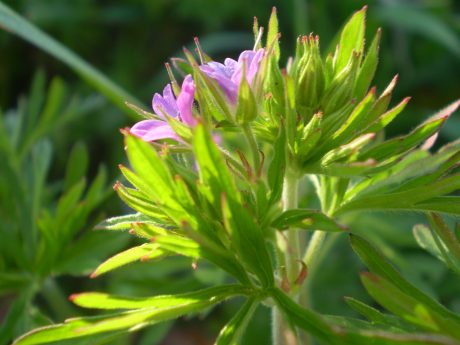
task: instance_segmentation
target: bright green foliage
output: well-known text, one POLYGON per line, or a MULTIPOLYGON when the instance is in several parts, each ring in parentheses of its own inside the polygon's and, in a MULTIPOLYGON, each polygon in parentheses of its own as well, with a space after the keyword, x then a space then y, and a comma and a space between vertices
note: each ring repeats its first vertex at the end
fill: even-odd
POLYGON ((70 97, 65 84, 58 78, 53 79, 47 90, 44 74, 39 71, 35 76, 29 95, 20 99, 18 108, 10 110, 0 116, 0 158, 1 164, 0 185, 0 230, 2 237, 0 244, 0 296, 11 296, 12 304, 0 329, 0 344, 7 344, 26 329, 46 324, 47 316, 68 317, 75 312, 65 297, 58 278, 64 275, 83 276, 91 272, 101 260, 119 250, 126 242, 126 237, 120 234, 109 239, 101 232, 83 231, 94 226, 95 213, 110 194, 105 167, 101 166, 92 183, 86 183, 89 159, 87 148, 81 143, 76 143, 71 150, 67 160, 65 178, 56 185, 49 182, 50 169, 57 161, 55 152, 60 150, 54 133, 64 130, 66 126, 81 118, 98 106, 94 99, 70 97), (44 299, 49 307, 36 306, 34 301, 38 298, 44 299))
MULTIPOLYGON (((18 339, 16 344, 36 344, 100 334, 107 335, 134 331, 152 324, 201 311, 229 298, 242 295, 247 299, 217 338, 216 344, 235 344, 241 339, 255 309, 262 303, 271 307, 275 318, 273 340, 275 345, 286 344, 289 336, 297 344, 307 343, 311 336, 322 344, 459 344, 460 317, 410 282, 368 242, 351 233, 351 246, 371 272, 362 274, 363 286, 380 305, 395 315, 388 315, 356 300, 347 300, 352 307, 369 319, 371 323, 339 316, 324 316, 312 309, 308 288, 325 237, 331 232, 338 236, 353 229, 341 224, 346 215, 365 210, 431 211, 459 215, 458 197, 450 195, 460 188, 460 176, 456 169, 460 155, 459 142, 452 142, 430 153, 440 128, 460 104, 456 101, 405 135, 386 139, 383 131, 402 111, 408 102, 407 98, 390 108, 391 95, 397 80, 396 76, 380 95, 374 87, 368 90, 377 66, 380 37, 379 30, 369 48, 365 49, 365 7, 353 15, 343 29, 335 52, 322 58, 318 36, 299 37, 294 58, 282 69, 278 64, 280 57, 278 21, 274 10, 270 18, 264 56, 253 82, 241 81, 236 104, 230 102, 218 82, 203 72, 192 52, 185 50, 188 66, 183 61, 179 73, 186 69, 194 78, 196 104, 192 111, 197 123, 189 126, 178 120, 166 120, 181 139, 147 143, 124 130, 129 167, 119 166, 126 182, 117 182, 114 187, 121 199, 137 213, 110 219, 99 226, 113 231, 128 230, 147 242, 113 256, 97 268, 94 277, 136 261, 183 255, 199 270, 201 261, 209 262, 226 273, 224 280, 237 285, 223 285, 185 294, 142 298, 113 296, 101 293, 89 293, 72 296, 78 306, 105 309, 129 309, 116 314, 69 320, 62 324, 36 330, 18 339), (305 175, 315 187, 320 210, 299 206, 305 175), (312 237, 302 230, 314 230, 312 237)), ((423 244, 447 260, 459 260, 460 250, 453 234, 436 214, 431 218, 436 235, 431 240, 425 230, 418 236, 423 244)), ((56 217, 61 219, 80 197, 84 187, 76 183, 57 206, 56 217)), ((202 64, 209 60, 197 42, 198 55, 202 64)), ((256 46, 262 45, 256 23, 256 46)), ((79 148, 72 156, 83 157, 79 148)), ((173 87, 178 88, 170 70, 173 87)), ((247 69, 243 62, 243 77, 247 69)), ((67 180, 76 181, 70 174, 67 180)))

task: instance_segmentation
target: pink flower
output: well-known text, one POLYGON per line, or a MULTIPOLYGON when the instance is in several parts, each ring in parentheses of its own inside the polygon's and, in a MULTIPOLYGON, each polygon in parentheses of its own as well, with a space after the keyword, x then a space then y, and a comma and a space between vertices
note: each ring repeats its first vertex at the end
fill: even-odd
POLYGON ((154 111, 162 120, 158 120, 154 119, 141 121, 135 124, 130 130, 131 133, 149 142, 164 139, 168 139, 181 140, 166 120, 165 116, 175 118, 191 127, 196 126, 196 121, 192 114, 192 110, 194 99, 195 86, 191 75, 187 75, 183 81, 180 93, 176 99, 174 95, 170 83, 165 87, 162 95, 155 93, 152 102, 152 107, 154 111))
POLYGON ((201 66, 201 70, 207 75, 212 78, 215 79, 220 86, 231 103, 236 105, 238 94, 238 90, 242 79, 243 71, 243 62, 245 65, 245 73, 248 83, 252 86, 254 78, 259 68, 259 65, 264 55, 264 49, 262 48, 256 51, 248 50, 241 53, 237 61, 229 58, 225 59, 223 64, 213 61, 201 66))

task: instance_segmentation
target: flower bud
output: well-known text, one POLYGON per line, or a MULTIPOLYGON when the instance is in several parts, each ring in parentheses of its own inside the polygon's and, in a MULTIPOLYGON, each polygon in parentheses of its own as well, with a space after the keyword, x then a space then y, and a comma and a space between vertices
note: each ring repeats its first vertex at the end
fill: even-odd
POLYGON ((299 133, 299 137, 296 142, 296 152, 300 159, 305 159, 312 150, 317 144, 320 138, 322 133, 321 128, 322 118, 323 116, 321 112, 317 112, 319 113, 314 114, 312 118, 305 127, 301 128, 301 133, 299 133))
POLYGON ((301 114, 308 114, 308 111, 315 111, 321 100, 325 85, 325 81, 323 64, 321 60, 319 49, 319 39, 310 35, 308 39, 305 37, 302 42, 304 46, 304 53, 297 67, 297 83, 296 104, 301 114))
POLYGON ((326 116, 338 110, 351 101, 352 97, 356 78, 359 66, 360 55, 354 51, 347 65, 332 81, 330 85, 327 89, 322 99, 321 104, 322 109, 326 116))

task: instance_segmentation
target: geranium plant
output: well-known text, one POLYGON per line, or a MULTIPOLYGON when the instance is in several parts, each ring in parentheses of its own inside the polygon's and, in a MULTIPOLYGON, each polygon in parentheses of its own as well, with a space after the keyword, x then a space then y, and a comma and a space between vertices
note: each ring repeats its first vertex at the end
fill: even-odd
POLYGON ((130 167, 120 166, 125 182, 117 182, 113 189, 135 213, 110 219, 99 226, 111 230, 126 230, 146 240, 144 244, 131 248, 108 259, 92 273, 93 278, 137 260, 162 260, 173 255, 187 256, 196 270, 204 260, 211 263, 226 273, 225 284, 183 294, 146 297, 116 296, 99 292, 80 293, 70 296, 74 304, 87 308, 110 310, 109 314, 71 319, 64 323, 35 330, 16 340, 16 344, 44 344, 76 338, 94 339, 137 330, 159 322, 202 311, 234 297, 243 296, 245 300, 240 309, 221 331, 216 341, 218 345, 238 343, 257 306, 262 304, 271 309, 273 344, 383 344, 460 344, 460 317, 408 282, 377 249, 342 223, 343 216, 350 213, 377 210, 419 211, 429 214, 434 232, 420 225, 415 231, 419 242, 458 272, 460 247, 455 236, 439 214, 460 215, 459 197, 450 194, 460 188, 460 176, 455 170, 460 158, 460 142, 452 142, 432 152, 438 131, 460 104, 455 102, 431 117, 406 135, 387 139, 383 131, 406 107, 409 97, 390 108, 390 101, 397 77, 380 93, 371 84, 377 67, 380 29, 369 45, 365 46, 365 7, 354 14, 344 27, 334 52, 322 55, 318 36, 311 35, 298 38, 295 53, 280 68, 280 45, 276 10, 272 12, 265 39, 263 28, 254 23, 254 48, 241 53, 237 60, 227 59, 222 63, 214 61, 202 50, 197 39, 197 56, 186 50, 184 59, 174 59, 175 72, 167 65, 171 83, 153 97, 153 114, 138 110, 146 119, 123 131, 130 167), (384 313, 352 298, 346 301, 371 322, 338 316, 321 315, 313 310, 306 285, 323 247, 324 239, 332 232, 350 236, 352 247, 371 271, 360 276, 365 287, 377 303, 395 315, 384 313), (314 186, 320 209, 304 207, 302 187, 307 184, 314 186))

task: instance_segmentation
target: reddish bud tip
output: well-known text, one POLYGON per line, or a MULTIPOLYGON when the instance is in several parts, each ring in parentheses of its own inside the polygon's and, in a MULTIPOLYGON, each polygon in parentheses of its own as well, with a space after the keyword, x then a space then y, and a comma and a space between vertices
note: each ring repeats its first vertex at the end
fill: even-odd
POLYGON ((68 300, 72 302, 77 298, 79 294, 71 294, 68 298, 68 300))
POLYGON ((195 260, 193 263, 192 261, 192 268, 193 270, 197 270, 198 266, 198 264, 195 260))
POLYGON ((128 232, 130 233, 128 234, 135 235, 136 233, 137 232, 133 229, 130 229, 128 232))
POLYGON ((376 275, 369 272, 361 272, 360 276, 365 277, 374 282, 379 282, 379 279, 377 275, 376 277, 376 275))
POLYGON ((276 15, 277 11, 276 7, 274 5, 272 8, 272 15, 276 15))
POLYGON ((94 279, 97 278, 98 274, 97 276, 96 270, 95 272, 91 273, 89 276, 90 279, 94 279))
POLYGON ((118 181, 113 185, 113 189, 116 191, 118 191, 118 190, 121 185, 122 184, 118 181))
POLYGON ((140 258, 140 262, 145 262, 151 259, 150 258, 148 255, 146 255, 140 258))
POLYGON ((150 242, 154 243, 155 241, 156 243, 157 238, 154 236, 150 238, 150 242))

